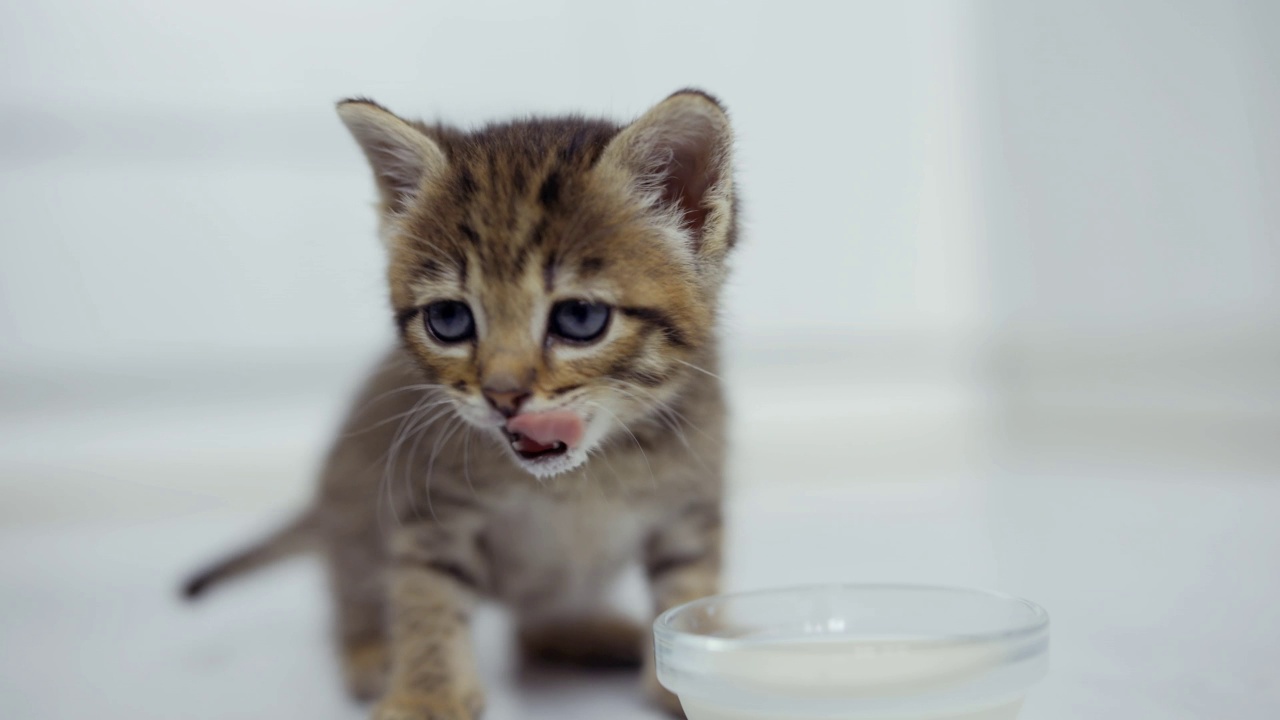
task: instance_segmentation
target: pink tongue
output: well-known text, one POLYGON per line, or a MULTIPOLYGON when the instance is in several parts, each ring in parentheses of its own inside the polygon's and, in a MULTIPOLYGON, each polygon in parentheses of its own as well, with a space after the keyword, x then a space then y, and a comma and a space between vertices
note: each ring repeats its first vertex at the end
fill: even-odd
POLYGON ((581 439, 584 433, 583 421, 576 413, 565 410, 552 411, 517 415, 507 422, 506 429, 510 432, 519 434, 543 446, 551 446, 558 442, 570 448, 574 447, 581 439))

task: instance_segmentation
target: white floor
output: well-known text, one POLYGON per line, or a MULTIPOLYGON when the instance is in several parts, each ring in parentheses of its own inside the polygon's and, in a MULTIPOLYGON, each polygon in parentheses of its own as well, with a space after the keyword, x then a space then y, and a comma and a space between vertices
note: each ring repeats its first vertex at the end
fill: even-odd
MULTIPOLYGON (((841 444, 845 426, 777 426, 783 407, 765 403, 765 392, 742 400, 738 479, 731 515, 731 586, 736 589, 831 581, 904 581, 985 586, 1031 597, 1047 607, 1053 618, 1053 671, 1028 702, 1025 720, 1268 720, 1280 716, 1280 612, 1280 467, 1158 461, 1089 449, 1040 446, 1030 435, 1015 440, 968 412, 964 400, 932 393, 932 405, 908 404, 924 431, 914 438, 857 429, 841 444), (899 463, 858 461, 877 452, 899 463)), ((343 699, 327 644, 325 603, 317 564, 302 560, 220 592, 198 607, 176 602, 175 583, 189 569, 273 522, 301 494, 330 410, 302 403, 246 416, 212 406, 202 408, 192 429, 223 428, 216 444, 198 447, 159 411, 119 415, 111 423, 84 419, 96 439, 59 419, 60 435, 43 436, 29 425, 20 448, 11 444, 0 457, 0 718, 131 720, 290 718, 357 720, 365 711, 343 699), (148 442, 130 446, 129 422, 151 429, 148 442)), ((521 673, 508 661, 502 617, 486 612, 476 632, 490 689, 490 719, 581 720, 653 718, 627 676, 521 673)))

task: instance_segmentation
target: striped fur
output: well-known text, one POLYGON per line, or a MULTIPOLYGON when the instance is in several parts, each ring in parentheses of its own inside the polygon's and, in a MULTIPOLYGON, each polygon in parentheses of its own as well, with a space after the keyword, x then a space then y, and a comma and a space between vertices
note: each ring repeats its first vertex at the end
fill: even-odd
MULTIPOLYGON (((612 581, 630 563, 646 568, 656 611, 716 591, 719 575, 725 420, 714 328, 727 255, 736 241, 730 129, 723 107, 706 93, 681 90, 629 125, 572 117, 492 124, 471 132, 405 121, 368 99, 345 101, 338 111, 370 161, 380 196, 380 231, 389 251, 389 293, 401 341, 369 381, 329 457, 316 502, 298 523, 326 553, 337 609, 338 637, 350 690, 358 697, 377 698, 376 719, 472 720, 482 713, 483 693, 471 662, 467 630, 471 608, 479 599, 498 599, 514 612, 527 656, 609 665, 642 660, 652 696, 677 713, 679 704, 654 683, 648 631, 620 619, 604 602, 612 581), (480 393, 499 382, 529 392, 525 410, 571 409, 588 418, 582 446, 550 466, 525 464, 510 448, 499 418, 480 393), (547 334, 551 306, 569 298, 605 303, 613 310, 602 339, 589 343, 564 342, 547 334), (440 300, 466 301, 476 319, 476 338, 455 344, 439 343, 424 324, 425 307, 440 300)), ((191 581, 195 593, 253 563, 233 562, 191 581)), ((239 557, 275 558, 270 543, 239 557)))

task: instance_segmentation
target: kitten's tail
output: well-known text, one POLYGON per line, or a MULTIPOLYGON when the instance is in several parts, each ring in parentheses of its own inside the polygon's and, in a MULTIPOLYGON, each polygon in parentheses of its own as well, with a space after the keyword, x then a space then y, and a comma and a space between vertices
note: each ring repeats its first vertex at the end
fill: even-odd
POLYGON ((192 576, 182 587, 182 594, 185 599, 192 600, 202 595, 214 585, 239 575, 253 571, 277 561, 311 549, 316 542, 316 512, 309 510, 257 543, 230 556, 192 576))

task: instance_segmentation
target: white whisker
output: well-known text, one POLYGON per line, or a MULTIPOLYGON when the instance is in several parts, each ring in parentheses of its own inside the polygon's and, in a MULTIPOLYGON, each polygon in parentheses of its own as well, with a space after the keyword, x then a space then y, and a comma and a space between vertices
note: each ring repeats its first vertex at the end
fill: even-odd
POLYGON ((698 432, 713 443, 720 444, 721 440, 709 434, 685 415, 677 410, 668 402, 658 397, 652 392, 634 383, 610 377, 607 382, 619 384, 646 395, 650 398, 649 402, 655 405, 661 411, 665 411, 681 421, 690 428, 698 432))
POLYGON ((421 519, 417 504, 416 494, 414 489, 413 476, 414 465, 420 443, 425 436, 427 429, 441 417, 449 412, 447 408, 442 410, 437 410, 430 418, 423 421, 411 431, 412 439, 405 461, 405 468, 402 476, 410 507, 413 511, 415 519, 421 519))
POLYGON ((452 401, 447 399, 437 401, 424 408, 419 408, 418 404, 409 410, 389 417, 359 430, 351 431, 340 436, 345 439, 355 437, 391 423, 415 413, 416 412, 447 403, 452 401))
POLYGON ((618 416, 606 407, 597 403, 587 403, 590 405, 609 413, 622 427, 632 439, 643 458, 650 475, 653 486, 657 487, 656 477, 653 472, 652 467, 642 446, 638 439, 625 422, 621 420, 618 416))
POLYGON ((446 442, 457 430, 459 423, 465 423, 460 416, 454 416, 437 437, 432 449, 424 482, 424 487, 428 509, 434 521, 439 522, 438 517, 435 512, 431 496, 431 483, 436 458, 441 445, 446 442))
POLYGON ((480 499, 473 484, 469 470, 469 446, 472 433, 474 429, 469 423, 465 425, 466 434, 464 438, 464 477, 469 488, 474 498, 480 499))
POLYGON ((625 501, 630 500, 630 495, 624 481, 621 478, 610 458, 608 451, 602 451, 600 456, 609 467, 609 470, 612 474, 614 484, 625 501))
POLYGON ((379 525, 381 529, 381 521, 384 493, 388 508, 393 518, 400 522, 399 513, 395 506, 394 496, 390 482, 391 469, 390 465, 394 463, 395 458, 394 451, 405 434, 407 427, 412 427, 416 421, 418 413, 424 411, 423 404, 433 397, 428 393, 424 393, 415 403, 408 417, 404 418, 398 427, 388 448, 373 464, 384 463, 382 476, 379 485, 377 514, 379 518, 379 525))
MULTIPOLYGON (((599 495, 602 501, 607 501, 608 499, 604 491, 602 484, 592 478, 588 470, 589 463, 582 465, 582 470, 583 476, 589 486, 594 487, 599 495)), ((588 451, 588 456, 590 456, 590 451, 588 451)))
POLYGON ((388 448, 386 464, 384 466, 383 481, 388 497, 392 499, 392 511, 399 520, 399 515, 394 506, 396 469, 400 459, 400 449, 412 437, 414 441, 406 466, 405 483, 410 505, 418 518, 417 504, 411 480, 413 460, 418 444, 428 428, 442 417, 449 413, 450 408, 439 409, 423 420, 422 416, 439 406, 432 404, 418 410, 410 420, 407 429, 402 424, 402 429, 388 448))
POLYGON ((366 411, 369 407, 387 397, 404 392, 411 391, 423 391, 425 395, 434 390, 441 390, 446 389, 444 385, 429 383, 418 383, 400 386, 384 392, 367 401, 352 413, 352 417, 357 417, 366 411))
POLYGON ((675 361, 686 366, 696 370, 718 380, 724 381, 720 376, 695 364, 684 361, 677 358, 675 361))

